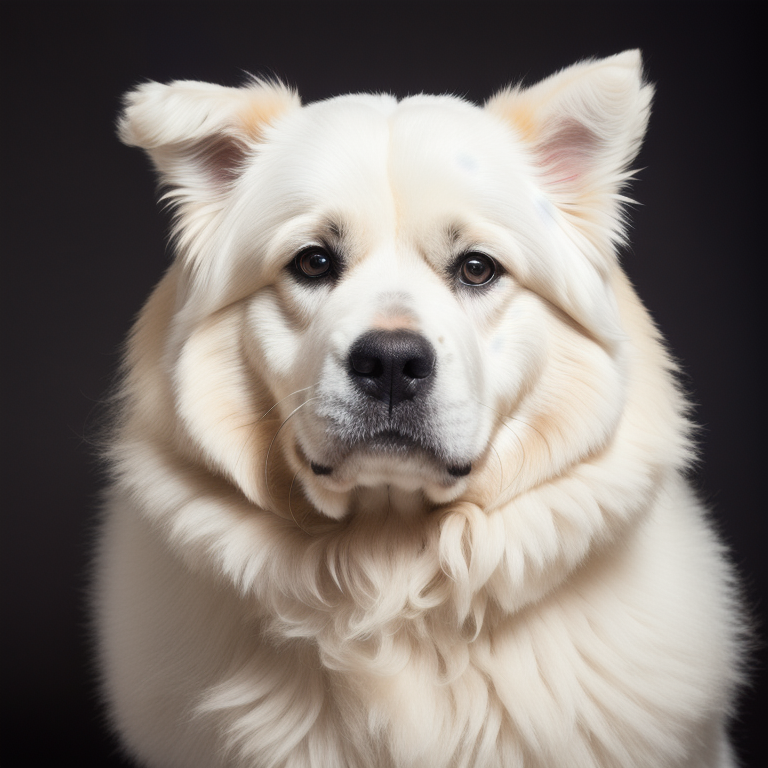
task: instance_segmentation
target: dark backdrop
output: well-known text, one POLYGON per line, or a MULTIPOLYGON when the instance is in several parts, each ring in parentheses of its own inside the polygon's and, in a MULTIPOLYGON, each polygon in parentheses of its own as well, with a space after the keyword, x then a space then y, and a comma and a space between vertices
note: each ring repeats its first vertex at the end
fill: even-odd
MULTIPOLYGON (((113 131, 121 94, 141 80, 198 79, 238 85, 245 71, 282 76, 309 101, 353 90, 452 92, 481 101, 501 86, 523 76, 529 83, 581 58, 640 47, 657 93, 649 136, 638 162, 643 169, 634 190, 632 247, 623 253, 624 264, 682 362, 701 426, 702 460, 692 480, 709 502, 742 573, 753 614, 762 617, 766 582, 765 549, 765 306, 766 158, 765 5, 736 2, 563 2, 257 3, 27 2, 2 4, 3 56, 2 178, 5 450, 4 568, 3 653, 3 767, 124 766, 100 724, 91 675, 84 603, 91 532, 101 479, 92 446, 100 405, 117 362, 119 345, 136 311, 167 264, 167 216, 156 209, 154 182, 143 156, 118 144, 113 131)), ((747 766, 766 766, 764 684, 746 693, 733 731, 747 766)), ((759 667, 752 679, 766 679, 759 667)))

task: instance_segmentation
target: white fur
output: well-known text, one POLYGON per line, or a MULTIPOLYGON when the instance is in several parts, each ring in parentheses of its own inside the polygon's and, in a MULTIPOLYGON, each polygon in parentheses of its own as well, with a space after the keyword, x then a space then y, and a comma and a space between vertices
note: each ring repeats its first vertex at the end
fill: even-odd
POLYGON ((104 687, 115 729, 138 762, 160 768, 450 768, 688 768, 733 766, 724 730, 738 676, 739 623, 725 558, 682 474, 691 458, 685 407, 659 336, 616 261, 616 246, 623 240, 621 190, 646 127, 652 89, 642 83, 639 53, 580 63, 529 89, 504 90, 481 109, 453 97, 349 96, 300 107, 296 97, 280 85, 256 81, 238 90, 198 83, 146 84, 128 95, 120 129, 123 141, 146 149, 177 207, 177 259, 146 305, 130 338, 110 455, 114 473, 97 561, 96 613, 104 687), (356 443, 370 403, 351 384, 346 356, 358 335, 372 328, 415 330, 436 349, 434 383, 413 432, 428 448, 376 451, 356 443), (343 253, 347 266, 336 283, 306 284, 288 270, 296 252, 331 239, 343 253), (449 271, 457 256, 478 250, 494 258, 504 271, 488 289, 460 288, 449 271), (469 462, 473 471, 456 478, 445 467, 469 462), (308 462, 333 466, 331 474, 315 474, 308 462))

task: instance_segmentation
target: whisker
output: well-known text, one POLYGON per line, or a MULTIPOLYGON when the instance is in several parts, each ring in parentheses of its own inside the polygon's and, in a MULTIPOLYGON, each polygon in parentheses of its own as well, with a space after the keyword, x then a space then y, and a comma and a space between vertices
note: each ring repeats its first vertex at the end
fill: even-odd
POLYGON ((294 475, 292 481, 290 485, 288 496, 288 501, 289 511, 294 522, 303 532, 309 536, 310 534, 297 519, 293 511, 291 501, 292 492, 294 484, 299 472, 297 471, 294 475))
POLYGON ((490 447, 493 451, 497 457, 500 467, 500 475, 499 492, 497 498, 501 496, 503 492, 503 477, 504 467, 500 455, 494 445, 490 443, 490 447))
POLYGON ((283 421, 270 442, 265 459, 265 485, 269 496, 272 501, 274 501, 269 485, 268 474, 268 464, 271 451, 276 439, 287 422, 303 407, 313 400, 320 399, 318 395, 307 399, 293 410, 283 421))
POLYGON ((301 392, 311 389, 316 385, 311 385, 301 389, 296 390, 285 396, 285 397, 273 404, 255 423, 257 423, 263 419, 275 408, 281 403, 293 396, 301 392))
POLYGON ((552 457, 552 451, 550 446, 544 434, 538 429, 534 426, 528 422, 518 417, 513 416, 509 416, 507 417, 524 425, 528 428, 537 433, 548 450, 550 455, 550 460, 552 457))
MULTIPOLYGON (((504 427, 513 435, 519 446, 522 454, 522 460, 515 475, 511 478, 510 483, 499 492, 497 499, 501 497, 510 488, 517 478, 522 470, 525 459, 525 448, 520 438, 510 426, 505 421, 510 420, 517 421, 527 426, 531 426, 527 422, 511 415, 506 415, 494 408, 478 400, 477 403, 497 414, 500 418, 499 425, 504 427)), ((502 476, 503 474, 503 464, 496 448, 491 445, 498 458, 502 468, 502 476)), ((535 431, 546 441, 541 433, 533 427, 530 427, 535 431)))
MULTIPOLYGON (((259 417, 254 420, 250 420, 241 424, 234 426, 232 430, 238 430, 249 427, 254 427, 268 415, 273 410, 284 401, 299 393, 313 388, 316 385, 310 385, 310 386, 293 391, 275 403, 265 412, 259 417)), ((228 418, 228 414, 221 418, 220 423, 228 418)))
MULTIPOLYGON (((273 404, 264 414, 254 421, 249 421, 243 424, 235 426, 233 431, 238 431, 245 428, 254 428, 261 421, 275 408, 281 403, 293 396, 301 392, 311 389, 314 385, 296 390, 273 404)), ((238 456, 237 463, 239 464, 243 454, 251 442, 256 438, 256 434, 251 432, 243 443, 238 456)), ((226 416, 221 419, 223 421, 226 416)))

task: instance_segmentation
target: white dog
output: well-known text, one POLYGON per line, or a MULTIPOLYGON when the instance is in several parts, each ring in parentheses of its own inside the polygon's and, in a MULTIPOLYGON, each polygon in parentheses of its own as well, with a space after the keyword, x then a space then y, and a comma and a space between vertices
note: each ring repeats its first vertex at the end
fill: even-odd
POLYGON ((481 108, 451 97, 353 95, 304 106, 280 84, 257 81, 237 90, 197 82, 147 83, 128 95, 119 135, 148 152, 177 211, 176 260, 146 305, 130 337, 111 452, 114 475, 97 563, 96 614, 106 699, 127 750, 143 765, 166 768, 640 768, 696 768, 734 765, 724 730, 738 679, 739 622, 724 554, 683 476, 692 455, 684 402, 659 335, 618 264, 616 249, 623 239, 622 190, 645 130, 651 98, 637 51, 578 64, 528 89, 506 89, 481 108))

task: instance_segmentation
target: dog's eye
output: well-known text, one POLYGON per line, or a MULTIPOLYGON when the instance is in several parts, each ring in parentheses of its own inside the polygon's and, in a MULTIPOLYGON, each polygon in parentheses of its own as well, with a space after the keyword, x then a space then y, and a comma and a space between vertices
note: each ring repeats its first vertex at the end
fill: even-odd
POLYGON ((322 248, 315 246, 302 250, 295 258, 294 263, 297 270, 300 274, 310 278, 320 278, 330 274, 332 270, 333 264, 331 256, 322 248))
POLYGON ((473 252, 465 255, 459 266, 458 275, 459 279, 463 284, 474 287, 485 285, 491 282, 496 275, 497 269, 495 261, 483 253, 473 252))

